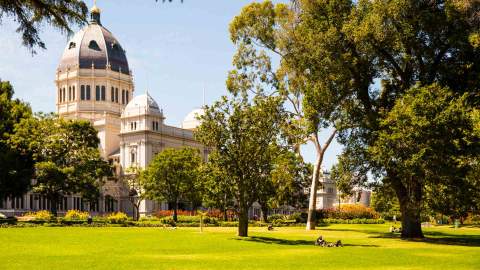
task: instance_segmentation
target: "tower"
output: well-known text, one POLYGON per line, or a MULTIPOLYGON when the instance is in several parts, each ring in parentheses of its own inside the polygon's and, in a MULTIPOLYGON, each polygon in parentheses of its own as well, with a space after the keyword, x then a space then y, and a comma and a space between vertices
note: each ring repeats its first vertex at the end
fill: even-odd
POLYGON ((100 146, 102 155, 106 158, 119 149, 120 117, 123 109, 133 97, 134 88, 133 77, 128 64, 125 51, 113 34, 101 24, 101 10, 94 4, 88 25, 73 36, 66 47, 57 69, 55 82, 57 89, 57 96, 56 105, 59 116, 69 119, 81 119, 90 121, 97 130, 101 145, 100 146))

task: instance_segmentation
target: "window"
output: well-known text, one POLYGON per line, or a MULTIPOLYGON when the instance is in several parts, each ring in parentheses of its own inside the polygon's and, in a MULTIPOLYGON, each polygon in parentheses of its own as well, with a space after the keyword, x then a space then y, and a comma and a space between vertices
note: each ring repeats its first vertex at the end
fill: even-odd
POLYGON ((85 95, 85 86, 83 85, 81 85, 81 100, 85 100, 86 96, 85 95))
POLYGON ((126 90, 126 95, 125 93, 126 98, 126 102, 128 105, 129 101, 129 92, 130 91, 126 90))
POLYGON ((70 85, 68 88, 68 101, 71 101, 72 99, 72 89, 70 85))
POLYGON ((65 102, 66 100, 66 90, 65 86, 62 90, 62 101, 65 102))
POLYGON ((118 88, 115 88, 115 102, 118 103, 119 103, 119 97, 118 99, 119 92, 118 88))
POLYGON ((160 122, 156 121, 156 129, 158 132, 159 128, 159 123, 160 122))
POLYGON ((135 152, 132 151, 131 154, 131 162, 132 164, 136 163, 136 157, 135 152))
POLYGON ((61 87, 58 91, 58 102, 61 103, 62 101, 62 91, 61 87))
POLYGON ((106 90, 105 86, 101 86, 101 100, 104 101, 106 100, 106 90))
POLYGON ((111 102, 114 102, 115 100, 115 91, 114 87, 111 87, 111 102))
POLYGON ((70 42, 69 45, 69 49, 72 49, 76 47, 76 43, 74 42, 70 42))
POLYGON ((333 187, 332 189, 331 187, 327 189, 327 193, 334 193, 333 187))
POLYGON ((96 87, 96 101, 100 101, 100 87, 98 84, 96 87))
POLYGON ((134 130, 138 129, 137 128, 137 122, 134 122, 134 130))
POLYGON ((76 85, 72 86, 72 100, 75 100, 76 99, 75 86, 76 85))
POLYGON ((122 104, 125 104, 125 90, 122 90, 122 104))
POLYGON ((152 125, 152 130, 156 130, 155 120, 154 122, 153 120, 152 125))
POLYGON ((91 98, 91 89, 90 85, 87 85, 86 88, 86 100, 90 100, 91 98))
POLYGON ((95 40, 91 40, 88 47, 93 50, 100 51, 101 51, 101 50, 98 44, 95 40))

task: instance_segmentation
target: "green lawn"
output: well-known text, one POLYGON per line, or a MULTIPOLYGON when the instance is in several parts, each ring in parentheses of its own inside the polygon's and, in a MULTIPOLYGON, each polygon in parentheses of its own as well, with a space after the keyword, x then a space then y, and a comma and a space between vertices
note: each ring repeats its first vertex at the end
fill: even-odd
POLYGON ((425 229, 430 239, 426 242, 417 242, 400 240, 387 233, 389 225, 332 225, 313 232, 307 232, 302 228, 280 228, 269 233, 265 228, 251 228, 249 238, 240 239, 235 236, 235 228, 207 228, 202 234, 195 228, 180 228, 176 230, 160 228, 83 228, 75 227, 53 228, 44 227, 32 228, 12 228, 0 229, 0 269, 172 269, 310 269, 480 269, 480 228, 461 228, 456 230, 448 227, 425 229), (329 241, 340 239, 345 243, 345 248, 323 248, 314 246, 313 242, 320 233, 329 241))

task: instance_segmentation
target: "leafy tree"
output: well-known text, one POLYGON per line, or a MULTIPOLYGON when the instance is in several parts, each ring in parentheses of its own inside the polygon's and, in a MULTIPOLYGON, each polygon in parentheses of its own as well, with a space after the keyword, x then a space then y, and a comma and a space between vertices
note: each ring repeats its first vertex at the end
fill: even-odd
POLYGON ((191 198, 191 193, 199 192, 194 188, 199 178, 199 168, 202 161, 198 149, 186 147, 179 149, 175 149, 169 148, 156 155, 145 170, 141 175, 142 180, 146 192, 145 196, 150 199, 161 201, 166 201, 174 205, 174 210, 173 219, 177 222, 177 212, 179 202, 183 199, 191 198))
MULTIPOLYGON (((436 83, 448 87, 457 94, 470 93, 466 106, 478 105, 475 92, 478 88, 479 60, 478 39, 479 34, 478 4, 473 1, 458 1, 454 0, 440 1, 418 0, 399 1, 299 0, 288 6, 280 4, 275 7, 269 2, 247 6, 243 11, 251 15, 233 25, 233 29, 240 29, 234 37, 243 42, 267 48, 282 58, 280 72, 275 73, 289 89, 306 89, 301 99, 307 130, 311 130, 323 124, 333 124, 340 131, 338 139, 344 146, 345 165, 358 175, 371 171, 381 181, 391 183, 402 207, 403 237, 422 237, 418 208, 423 198, 424 181, 418 177, 414 180, 416 188, 412 190, 404 181, 401 170, 377 161, 370 150, 376 143, 383 127, 380 123, 387 117, 397 101, 410 89, 418 84, 426 86, 436 83), (406 191, 413 190, 415 201, 412 205, 406 191), (277 13, 286 15, 276 17, 277 13)), ((258 65, 259 61, 243 61, 250 66, 258 65)))
POLYGON ((86 21, 88 9, 84 1, 74 0, 66 0, 62 1, 52 0, 26 0, 18 1, 4 0, 0 2, 0 22, 3 16, 12 17, 19 25, 16 31, 22 35, 23 45, 30 49, 34 54, 36 46, 44 50, 46 47, 39 34, 41 28, 45 23, 62 32, 67 33, 72 33, 72 26, 77 25, 83 25, 86 21))
MULTIPOLYGON (((281 3, 274 6, 270 0, 262 3, 252 3, 243 8, 241 13, 230 23, 230 33, 232 41, 237 45, 237 52, 234 57, 235 70, 231 70, 227 84, 229 91, 235 94, 249 95, 268 95, 282 98, 285 107, 289 112, 287 124, 282 127, 284 133, 288 135, 288 142, 299 152, 300 146, 307 142, 311 142, 315 148, 316 157, 311 182, 307 229, 315 229, 315 218, 316 198, 324 155, 336 135, 337 131, 334 124, 331 120, 331 114, 337 106, 331 98, 318 91, 317 86, 306 80, 307 75, 317 66, 299 65, 295 55, 302 54, 311 58, 316 57, 311 51, 301 51, 295 43, 299 37, 299 33, 293 33, 292 28, 297 23, 296 4, 289 5, 281 3), (322 144, 319 138, 322 132, 328 132, 328 139, 322 144), (276 66, 272 61, 277 61, 276 66)), ((315 79, 312 74, 309 79, 321 80, 317 73, 315 79)))
POLYGON ((372 159, 388 171, 394 171, 398 179, 393 179, 387 175, 383 181, 393 187, 398 196, 402 213, 402 228, 421 236, 421 228, 415 226, 415 222, 420 220, 420 213, 425 197, 433 209, 454 216, 464 216, 473 203, 468 197, 472 197, 475 189, 468 181, 467 175, 472 169, 469 159, 477 157, 480 149, 480 138, 474 134, 471 110, 467 103, 467 95, 457 96, 448 89, 437 84, 425 87, 414 87, 406 92, 403 96, 396 101, 394 106, 380 123, 380 130, 377 134, 377 140, 369 149, 372 159))
POLYGON ((112 172, 108 163, 101 157, 98 149, 99 141, 96 130, 88 121, 81 121, 65 120, 52 115, 40 115, 35 118, 24 119, 15 127, 15 133, 11 138, 13 145, 22 151, 31 153, 35 163, 35 179, 32 190, 46 196, 51 202, 51 211, 55 216, 57 212, 57 206, 61 196, 68 194, 80 194, 87 199, 96 199, 99 194, 99 188, 103 181, 103 177, 110 176, 112 172))
POLYGON ((11 145, 9 141, 10 136, 14 133, 15 126, 23 119, 32 117, 31 109, 29 105, 17 99, 13 99, 14 92, 13 88, 9 82, 0 80, 0 198, 6 196, 18 196, 28 191, 33 174, 33 161, 29 152, 23 152, 11 145))
POLYGON ((371 201, 370 206, 377 212, 381 214, 383 219, 391 219, 395 216, 397 220, 400 220, 401 218, 400 206, 397 198, 395 192, 392 187, 382 184, 379 185, 375 186, 372 192, 371 201))
POLYGON ((234 201, 234 191, 228 178, 228 176, 222 168, 217 166, 219 157, 217 152, 213 152, 208 155, 209 162, 206 162, 201 168, 201 175, 204 189, 203 196, 203 201, 205 206, 219 209, 223 214, 224 221, 228 220, 227 211, 230 209, 234 209, 235 204, 234 201))
POLYGON ((248 236, 248 211, 252 204, 259 199, 258 191, 263 189, 264 185, 270 183, 269 179, 274 165, 273 161, 277 152, 272 150, 279 144, 279 128, 283 121, 281 101, 274 97, 256 98, 250 101, 245 98, 233 98, 229 100, 224 96, 221 100, 210 107, 206 107, 205 114, 202 118, 202 124, 196 132, 196 138, 205 145, 211 148, 213 157, 208 162, 213 164, 214 168, 219 168, 222 175, 225 175, 221 179, 226 180, 232 188, 237 208, 239 219, 238 236, 248 236))
POLYGON ((274 208, 278 208, 282 206, 292 206, 298 208, 305 208, 306 206, 307 197, 305 191, 308 186, 308 178, 311 177, 311 169, 308 164, 304 163, 302 158, 297 154, 287 149, 283 149, 277 153, 276 157, 273 161, 273 169, 267 182, 259 192, 259 199, 258 201, 262 209, 262 217, 265 223, 268 219, 268 210, 274 208))
POLYGON ((128 194, 129 200, 131 204, 134 209, 134 220, 139 220, 140 215, 139 208, 141 203, 145 198, 145 190, 144 185, 140 176, 142 172, 141 168, 137 167, 130 167, 125 170, 125 173, 122 177, 126 185, 129 189, 128 194))

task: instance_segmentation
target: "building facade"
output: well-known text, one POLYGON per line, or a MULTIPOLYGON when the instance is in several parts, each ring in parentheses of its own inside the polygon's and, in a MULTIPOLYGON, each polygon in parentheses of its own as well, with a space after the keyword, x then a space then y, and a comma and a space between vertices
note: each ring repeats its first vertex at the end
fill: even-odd
MULTIPOLYGON (((84 210, 96 215, 119 211, 132 215, 133 208, 128 198, 130 188, 121 180, 130 167, 145 168, 156 154, 167 148, 194 147, 199 149, 205 159, 208 153, 204 147, 194 139, 193 132, 200 124, 196 117, 204 113, 201 109, 196 109, 189 113, 180 127, 166 125, 163 111, 154 99, 147 93, 135 96, 135 89, 132 72, 129 67, 125 51, 119 42, 109 30, 101 24, 101 10, 95 6, 91 9, 91 17, 88 25, 77 33, 69 40, 59 63, 55 76, 56 94, 56 107, 58 115, 64 118, 90 121, 97 131, 100 142, 99 149, 103 157, 116 167, 115 176, 107 180, 101 191, 101 196, 94 202, 84 201, 80 195, 66 195, 58 205, 59 215, 71 209, 84 210)), ((19 215, 25 212, 50 209, 50 201, 43 196, 30 192, 20 197, 0 199, 0 211, 8 216, 19 215)), ((168 204, 145 200, 141 203, 140 214, 145 215, 153 214, 155 211, 167 209, 168 204)))

